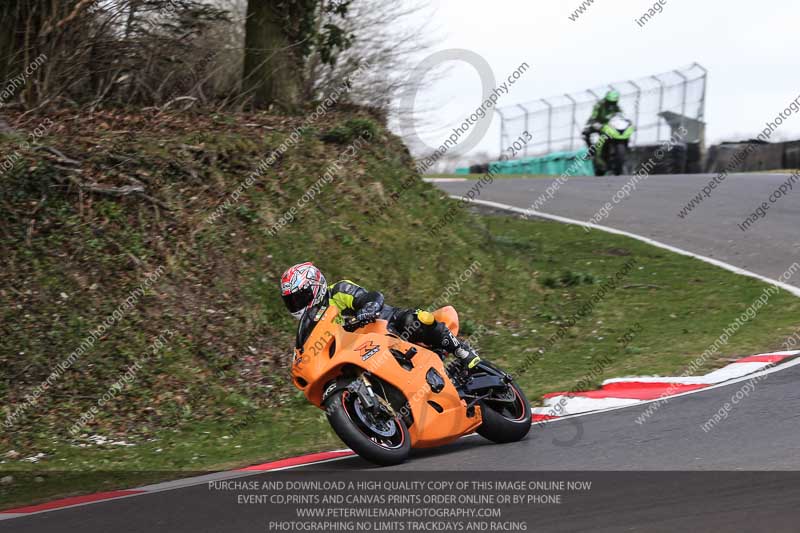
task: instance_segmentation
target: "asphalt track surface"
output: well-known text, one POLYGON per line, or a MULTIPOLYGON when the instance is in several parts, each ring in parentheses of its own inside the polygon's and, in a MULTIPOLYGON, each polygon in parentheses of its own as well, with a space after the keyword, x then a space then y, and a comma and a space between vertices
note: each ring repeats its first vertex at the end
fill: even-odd
MULTIPOLYGON (((328 471, 328 475, 352 476, 356 471, 382 472, 405 471, 533 471, 541 475, 569 471, 582 479, 594 479, 599 488, 574 503, 541 507, 532 523, 537 531, 797 531, 800 495, 800 440, 796 437, 800 415, 800 364, 760 377, 753 391, 731 409, 726 419, 707 432, 700 427, 747 383, 738 382, 671 399, 643 424, 634 422, 647 406, 640 405, 534 426, 526 441, 497 446, 473 435, 441 449, 415 451, 408 463, 387 469, 377 469, 356 457, 294 469, 292 473, 328 471), (736 472, 759 470, 760 474, 736 472)), ((206 485, 185 488, 61 510, 0 522, 0 530, 18 533, 43 533, 72 531, 88 533, 166 531, 177 533, 266 531, 267 516, 262 507, 237 505, 233 495, 210 491, 206 485)), ((276 473, 263 473, 245 479, 266 480, 276 473)))
MULTIPOLYGON (((746 381, 734 382, 671 399, 642 424, 635 423, 647 404, 559 420, 533 428, 526 441, 498 446, 473 435, 443 448, 415 451, 405 464, 381 470, 356 457, 293 469, 295 475, 352 476, 363 473, 443 472, 484 471, 528 471, 538 476, 580 474, 580 478, 597 480, 599 488, 569 504, 540 507, 528 520, 534 531, 800 531, 800 429, 800 364, 761 376, 751 392, 728 411, 726 418, 706 433, 701 427, 743 388, 746 381)), ((780 175, 732 176, 688 218, 681 220, 675 214, 707 181, 702 177, 651 177, 638 191, 615 207, 605 225, 640 234, 774 278, 799 257, 800 238, 792 225, 792 197, 783 198, 753 229, 743 234, 735 225, 787 178, 780 175)), ((0 532, 43 533, 72 531, 86 533, 166 531, 178 533, 267 531, 268 518, 263 507, 237 505, 235 497, 211 491, 206 484, 0 521, 0 532)), ((628 180, 624 178, 572 178, 541 211, 586 221, 628 180)), ((497 180, 482 191, 480 198, 527 208, 551 180, 497 180)), ((452 195, 467 191, 472 182, 439 184, 452 195)), ((245 479, 264 481, 277 473, 263 473, 245 479)))
MULTIPOLYGON (((614 206, 608 217, 596 223, 644 236, 698 254, 726 262, 776 280, 792 263, 800 258, 800 233, 797 228, 800 217, 800 182, 794 183, 792 190, 774 203, 769 203, 768 197, 790 177, 784 174, 731 174, 683 219, 677 215, 712 179, 714 175, 686 175, 652 176, 636 184, 636 190, 616 204, 612 201, 615 194, 630 180, 630 176, 606 177, 570 177, 538 211, 588 222, 607 202, 614 206), (763 203, 770 205, 766 215, 744 232, 738 226, 763 203)), ((477 199, 498 202, 528 210, 554 180, 549 178, 521 179, 499 177, 481 189, 477 199)), ((437 183, 438 187, 453 195, 466 194, 476 181, 437 183)), ((800 288, 800 276, 786 282, 800 288)))

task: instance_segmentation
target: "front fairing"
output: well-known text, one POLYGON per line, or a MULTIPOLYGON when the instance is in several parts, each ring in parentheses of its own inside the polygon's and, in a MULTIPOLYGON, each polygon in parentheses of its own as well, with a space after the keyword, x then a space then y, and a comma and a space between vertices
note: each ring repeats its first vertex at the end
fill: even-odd
POLYGON ((619 113, 609 119, 609 121, 602 127, 602 133, 612 140, 629 140, 632 136, 635 130, 632 122, 619 113))
POLYGON ((328 307, 327 305, 318 305, 305 312, 299 322, 296 337, 295 349, 302 353, 303 351, 303 346, 324 314, 328 307))
POLYGON ((605 125, 602 130, 604 135, 613 140, 629 140, 632 136, 634 132, 634 128, 635 127, 631 126, 626 129, 621 131, 614 128, 609 125, 605 125))

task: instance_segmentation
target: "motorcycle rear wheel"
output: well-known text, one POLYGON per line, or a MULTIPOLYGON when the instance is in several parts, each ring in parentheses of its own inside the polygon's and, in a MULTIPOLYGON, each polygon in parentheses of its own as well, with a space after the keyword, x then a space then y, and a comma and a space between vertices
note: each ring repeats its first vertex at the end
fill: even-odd
POLYGON ((516 383, 512 382, 509 386, 509 391, 514 397, 513 402, 494 402, 490 399, 483 400, 479 403, 483 421, 476 431, 483 437, 496 443, 507 443, 519 441, 526 437, 531 428, 531 408, 526 396, 516 383))
POLYGON ((400 417, 390 420, 372 420, 360 406, 361 401, 356 395, 347 390, 340 390, 331 395, 325 402, 327 417, 334 431, 341 440, 361 457, 375 464, 386 466, 402 463, 409 455, 411 447, 408 429, 400 417))

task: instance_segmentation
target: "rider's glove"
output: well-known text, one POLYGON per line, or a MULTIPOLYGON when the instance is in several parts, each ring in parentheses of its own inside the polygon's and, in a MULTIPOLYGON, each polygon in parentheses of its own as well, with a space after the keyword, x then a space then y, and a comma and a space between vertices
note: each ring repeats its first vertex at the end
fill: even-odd
POLYGON ((380 305, 376 302, 369 302, 362 307, 356 314, 357 321, 364 323, 373 322, 379 317, 381 309, 380 305))
POLYGON ((456 350, 454 354, 458 359, 460 359, 467 369, 473 369, 481 360, 476 351, 465 342, 462 341, 461 345, 456 350))

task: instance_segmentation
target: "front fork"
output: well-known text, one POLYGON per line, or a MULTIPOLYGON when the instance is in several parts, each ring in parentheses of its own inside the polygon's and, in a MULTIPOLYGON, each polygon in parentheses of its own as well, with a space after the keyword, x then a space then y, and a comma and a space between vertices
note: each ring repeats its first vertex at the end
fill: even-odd
POLYGON ((348 387, 351 393, 356 394, 361 401, 363 408, 375 414, 384 413, 388 415, 392 418, 396 418, 396 414, 390 403, 384 398, 374 393, 372 384, 369 379, 368 372, 362 372, 348 387))

